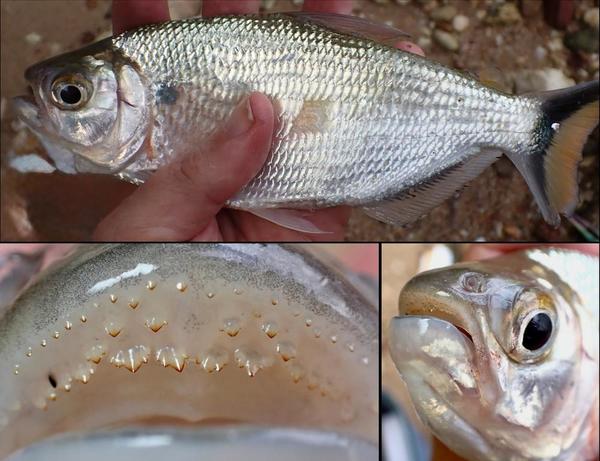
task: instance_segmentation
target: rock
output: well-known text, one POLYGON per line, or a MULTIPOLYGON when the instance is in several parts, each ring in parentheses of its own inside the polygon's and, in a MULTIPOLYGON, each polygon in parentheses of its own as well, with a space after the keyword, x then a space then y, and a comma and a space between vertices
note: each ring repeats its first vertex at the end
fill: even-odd
POLYGON ((487 14, 485 10, 478 10, 475 15, 478 20, 483 20, 486 16, 487 14))
POLYGON ((520 0, 519 4, 521 13, 523 17, 530 18, 538 17, 542 15, 543 2, 539 0, 520 0))
POLYGON ((446 21, 451 21, 457 14, 456 8, 452 5, 446 5, 436 9, 431 12, 430 16, 433 20, 437 22, 446 21))
POLYGON ((575 81, 564 74, 561 69, 555 68, 547 68, 538 70, 525 70, 515 73, 514 78, 515 92, 519 94, 531 92, 554 90, 574 85, 575 81))
POLYGON ((591 28, 586 28, 565 34, 564 43, 566 47, 573 51, 582 51, 588 53, 596 53, 599 51, 598 30, 591 28))
POLYGON ((405 6, 409 4, 411 0, 395 0, 395 3, 401 6, 405 6))
POLYGON ((469 19, 467 16, 461 15, 459 14, 454 17, 452 21, 452 25, 454 29, 458 32, 462 32, 468 28, 469 26, 469 19))
POLYGON ((426 49, 430 48, 432 42, 430 38, 426 36, 419 37, 417 43, 422 49, 426 49))
POLYGON ((600 28, 600 9, 596 7, 597 8, 591 8, 585 11, 583 18, 584 22, 591 27, 597 30, 600 28))
POLYGON ((442 30, 437 29, 433 31, 433 39, 441 46, 445 49, 451 51, 457 51, 459 48, 459 42, 457 38, 452 34, 442 30))
POLYGON ((537 46, 534 51, 534 54, 537 60, 540 61, 544 60, 546 58, 547 54, 547 49, 542 46, 537 46))
POLYGON ((523 234, 521 230, 517 226, 511 225, 509 225, 504 228, 504 232, 510 237, 517 240, 522 238, 523 234))
POLYGON ((382 5, 384 4, 388 4, 389 2, 389 0, 372 0, 374 3, 382 5))
POLYGON ((24 38, 27 43, 31 45, 35 45, 39 43, 42 39, 41 35, 35 32, 30 32, 32 33, 27 34, 24 38))
POLYGON ((547 45, 549 50, 554 52, 562 50, 564 48, 563 45, 562 39, 559 37, 554 37, 549 41, 547 45))
POLYGON ((521 16, 517 7, 514 3, 504 3, 499 5, 498 4, 494 4, 488 13, 486 18, 486 22, 493 24, 513 24, 521 21, 522 20, 521 16))

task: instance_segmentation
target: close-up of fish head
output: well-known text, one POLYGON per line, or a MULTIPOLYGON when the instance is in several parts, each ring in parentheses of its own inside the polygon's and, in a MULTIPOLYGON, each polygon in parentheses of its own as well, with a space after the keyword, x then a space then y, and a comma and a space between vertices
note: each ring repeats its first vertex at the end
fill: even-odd
MULTIPOLYGON (((393 360, 408 388, 414 405, 421 419, 445 445, 468 460, 494 460, 589 459, 597 454, 598 356, 598 323, 587 310, 591 301, 550 267, 537 261, 533 252, 514 254, 480 262, 468 262, 419 274, 402 289, 399 300, 399 316, 392 320, 390 328, 390 347, 393 360)), ((597 259, 588 257, 592 275, 598 276, 597 259)))
MULTIPOLYGON (((378 431, 378 311, 343 274, 307 250, 293 246, 254 245, 146 245, 86 246, 39 276, 0 317, 0 359, 5 365, 0 377, 0 459, 17 450, 17 459, 32 459, 37 450, 58 460, 65 449, 87 443, 118 447, 143 445, 141 435, 130 431, 167 428, 162 437, 173 441, 176 459, 183 459, 186 445, 194 454, 190 436, 173 430, 226 430, 218 436, 198 436, 200 446, 205 438, 231 445, 236 437, 254 445, 265 446, 264 438, 291 447, 300 445, 344 448, 346 455, 359 446, 360 457, 334 457, 325 459, 376 459, 378 431), (66 447, 49 436, 77 437, 66 447), (96 435, 97 431, 116 430, 129 430, 116 436, 96 435), (252 432, 262 427, 276 428, 270 434, 252 432), (49 443, 42 450, 36 443, 49 443)), ((319 452, 302 452, 278 459, 308 459, 319 452)), ((120 455, 133 460, 131 451, 120 455)))
POLYGON ((130 161, 143 143, 145 136, 141 133, 146 127, 145 121, 147 117, 146 94, 141 77, 133 67, 109 49, 111 39, 105 39, 82 49, 51 58, 28 68, 25 73, 32 95, 15 97, 13 103, 19 118, 30 128, 44 146, 58 169, 67 173, 108 173, 120 170, 130 161))

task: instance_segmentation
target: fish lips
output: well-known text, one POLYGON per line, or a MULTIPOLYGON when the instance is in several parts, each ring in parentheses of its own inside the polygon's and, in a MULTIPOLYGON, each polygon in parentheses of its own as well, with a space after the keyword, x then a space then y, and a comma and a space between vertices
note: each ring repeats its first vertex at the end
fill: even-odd
POLYGON ((39 108, 33 96, 26 95, 14 97, 12 100, 13 106, 19 119, 25 123, 30 128, 35 131, 39 131, 42 126, 39 115, 39 108))

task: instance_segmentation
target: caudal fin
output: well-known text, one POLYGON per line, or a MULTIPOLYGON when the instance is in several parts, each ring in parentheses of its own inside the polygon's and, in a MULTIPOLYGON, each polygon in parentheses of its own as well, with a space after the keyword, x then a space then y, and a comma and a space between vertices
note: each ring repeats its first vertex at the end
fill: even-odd
POLYGON ((525 178, 536 199, 545 220, 556 227, 560 222, 560 213, 571 216, 577 204, 578 190, 577 174, 578 166, 582 156, 581 152, 587 138, 599 121, 599 96, 600 88, 598 80, 577 85, 569 88, 542 93, 537 97, 542 100, 540 120, 536 131, 537 151, 519 155, 514 154, 510 156, 525 178))

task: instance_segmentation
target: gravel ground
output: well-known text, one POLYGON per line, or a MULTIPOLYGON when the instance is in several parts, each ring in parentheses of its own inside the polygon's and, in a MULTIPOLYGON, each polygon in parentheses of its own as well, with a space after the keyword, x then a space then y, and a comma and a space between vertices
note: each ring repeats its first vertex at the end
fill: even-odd
MULTIPOLYGON (((2 240, 37 239, 66 240, 88 239, 95 224, 124 197, 133 191, 133 187, 112 178, 97 175, 21 174, 6 167, 9 156, 42 151, 39 145, 15 121, 8 101, 10 97, 26 92, 26 85, 21 73, 28 65, 63 51, 78 47, 110 33, 110 3, 105 0, 76 1, 72 0, 2 0, 1 77, 2 113, 1 167, 2 240)), ((598 78, 598 0, 575 1, 574 17, 564 30, 553 29, 547 22, 556 23, 557 18, 544 19, 539 0, 502 1, 490 0, 443 1, 439 0, 378 0, 374 1, 355 1, 355 14, 393 25, 410 34, 425 50, 428 56, 445 64, 480 76, 509 91, 550 88, 598 78)), ((348 240, 448 240, 579 240, 583 237, 566 219, 557 230, 544 223, 523 180, 509 161, 503 157, 460 193, 432 211, 428 216, 404 228, 397 228, 376 222, 357 211, 353 215, 346 235, 348 240)), ((597 129, 586 146, 580 170, 580 202, 575 212, 597 231, 599 218, 598 133, 597 129)), ((171 1, 171 11, 179 18, 198 12, 199 1, 171 1)), ((263 1, 264 9, 268 11, 298 9, 301 1, 263 1)))

